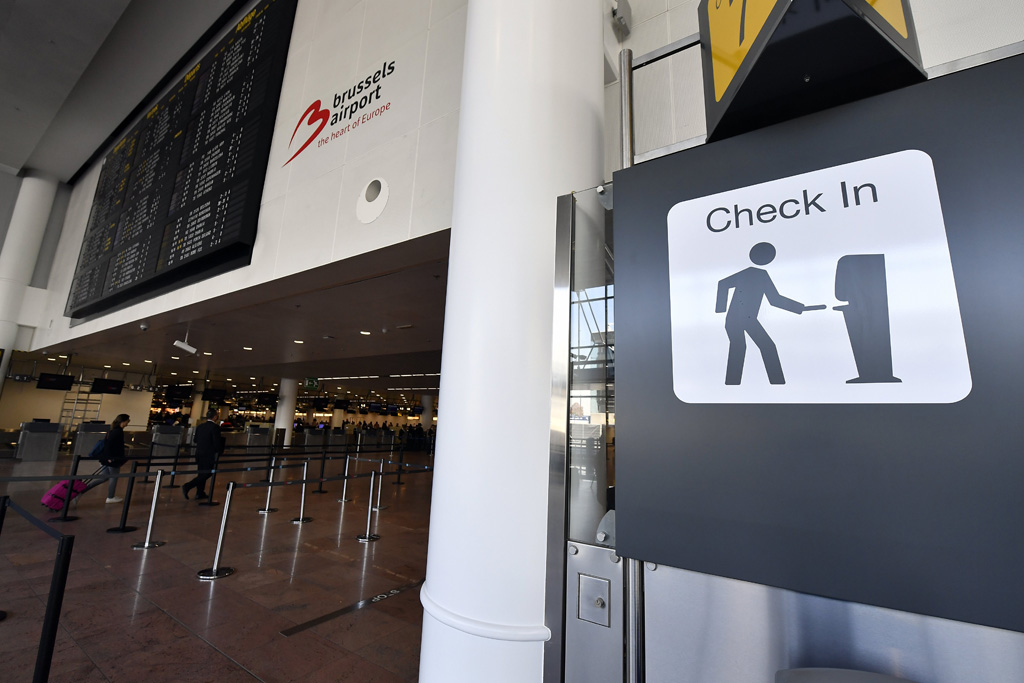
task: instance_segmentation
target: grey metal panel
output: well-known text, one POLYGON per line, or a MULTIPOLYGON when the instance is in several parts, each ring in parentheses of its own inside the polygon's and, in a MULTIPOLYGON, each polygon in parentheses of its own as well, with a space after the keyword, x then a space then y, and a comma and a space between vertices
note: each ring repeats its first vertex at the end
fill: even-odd
POLYGON ((623 591, 623 562, 612 549, 577 543, 569 543, 566 564, 567 587, 566 595, 565 654, 565 683, 621 683, 623 679, 623 591), (609 626, 599 625, 580 618, 580 577, 584 577, 584 586, 587 580, 602 579, 609 582, 611 590, 606 609, 609 626))
POLYGON ((645 572, 646 652, 647 683, 772 683, 777 670, 808 667, 853 669, 905 678, 922 683, 1005 683, 1024 680, 1024 634, 871 606, 845 602, 664 566, 645 572))
POLYGON ((545 616, 545 623, 552 635, 544 647, 544 683, 558 683, 563 680, 564 645, 563 634, 566 574, 565 569, 567 449, 569 352, 569 329, 571 249, 575 210, 573 195, 563 195, 557 201, 556 240, 553 321, 550 448, 545 616))

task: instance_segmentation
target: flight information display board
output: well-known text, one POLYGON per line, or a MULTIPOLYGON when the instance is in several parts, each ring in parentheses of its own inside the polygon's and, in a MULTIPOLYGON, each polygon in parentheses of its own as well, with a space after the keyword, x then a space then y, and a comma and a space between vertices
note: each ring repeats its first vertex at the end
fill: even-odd
POLYGON ((249 263, 255 238, 264 179, 297 0, 264 0, 247 13, 222 40, 191 68, 112 149, 103 163, 65 313, 79 319, 135 302, 249 263))

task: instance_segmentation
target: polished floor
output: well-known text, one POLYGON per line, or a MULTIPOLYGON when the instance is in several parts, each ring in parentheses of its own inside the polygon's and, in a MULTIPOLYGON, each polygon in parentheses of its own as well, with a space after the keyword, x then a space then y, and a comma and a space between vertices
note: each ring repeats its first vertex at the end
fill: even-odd
MULTIPOLYGON (((307 493, 305 513, 312 521, 301 525, 290 522, 299 515, 301 486, 281 485, 273 490, 274 514, 262 515, 267 488, 236 488, 232 499, 220 565, 234 568, 235 574, 215 581, 199 581, 197 571, 212 567, 224 506, 206 507, 184 499, 180 489, 160 488, 152 538, 167 544, 147 551, 131 548, 144 539, 154 488, 153 483, 136 485, 127 523, 140 528, 131 533, 107 533, 119 524, 122 504, 105 504, 105 484, 87 493, 71 509, 78 522, 46 522, 50 527, 76 537, 49 681, 120 681, 343 681, 382 683, 417 680, 422 611, 417 588, 425 573, 431 473, 406 475, 400 487, 388 476, 381 491, 383 509, 372 514, 372 531, 381 539, 363 544, 356 537, 366 531, 369 477, 349 481, 349 503, 339 503, 342 481, 325 483, 326 495, 307 493), (345 608, 365 600, 367 605, 341 614, 345 608)), ((8 509, 0 537, 0 609, 9 615, 0 624, 0 682, 31 681, 57 542, 8 509)), ((57 516, 38 502, 48 483, 0 483, 0 491, 44 521, 57 516)), ((67 472, 71 459, 64 454, 55 462, 23 462, 0 458, 0 478, 67 472)), ((263 471, 219 475, 215 500, 224 501, 226 481, 258 482, 263 471)), ((275 475, 275 479, 301 479, 301 468, 275 475)), ((328 463, 327 477, 340 474, 341 463, 328 463)), ((427 465, 426 454, 415 454, 407 461, 427 465)), ((368 472, 370 464, 357 463, 351 473, 368 472)))

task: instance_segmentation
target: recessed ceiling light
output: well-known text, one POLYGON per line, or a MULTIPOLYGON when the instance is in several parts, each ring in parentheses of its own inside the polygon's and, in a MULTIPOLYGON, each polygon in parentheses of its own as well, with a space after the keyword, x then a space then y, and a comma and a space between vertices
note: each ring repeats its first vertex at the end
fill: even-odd
POLYGON ((257 378, 253 377, 248 378, 251 380, 255 380, 257 378))
POLYGON ((367 336, 371 335, 371 332, 369 331, 360 331, 361 336, 362 335, 367 336))
POLYGON ((226 378, 226 381, 230 382, 233 381, 232 378, 226 378))
POLYGON ((151 360, 144 360, 144 363, 153 363, 153 361, 151 360))
POLYGON ((192 373, 195 374, 199 374, 199 371, 197 370, 193 370, 192 373))
POLYGON ((179 373, 175 372, 171 372, 170 374, 173 376, 175 376, 179 373))
POLYGON ((48 361, 56 361, 56 359, 54 358, 47 358, 48 361))
POLYGON ((174 356, 170 357, 174 360, 180 360, 180 357, 174 356))
POLYGON ((108 368, 108 369, 112 367, 109 365, 104 365, 104 368, 108 368))
POLYGON ((206 356, 212 356, 212 353, 210 352, 203 352, 203 355, 206 356))
POLYGON ((251 351, 254 349, 252 347, 244 346, 242 350, 251 351))
POLYGON ((58 357, 62 359, 67 359, 67 356, 65 355, 59 355, 58 357))

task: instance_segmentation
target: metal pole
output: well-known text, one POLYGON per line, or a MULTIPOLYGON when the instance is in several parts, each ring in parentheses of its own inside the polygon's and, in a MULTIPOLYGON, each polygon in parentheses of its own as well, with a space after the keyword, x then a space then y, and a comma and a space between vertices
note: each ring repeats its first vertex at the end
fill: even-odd
POLYGON ((308 460, 306 460, 303 465, 303 477, 300 510, 299 516, 291 520, 293 524, 303 524, 312 521, 312 518, 304 516, 304 511, 306 492, 306 484, 308 465, 308 460))
POLYGON ((625 652, 626 664, 626 683, 643 683, 645 679, 643 642, 643 621, 644 617, 643 604, 643 562, 635 559, 626 559, 625 572, 625 591, 626 595, 625 606, 626 632, 625 652))
POLYGON ((403 472, 404 460, 404 444, 400 444, 399 457, 398 473, 396 479, 393 483, 393 485, 405 485, 401 478, 403 472))
POLYGON ((75 521, 80 518, 76 516, 69 516, 68 513, 70 506, 70 496, 74 483, 73 477, 76 476, 80 461, 80 454, 75 454, 73 459, 68 481, 69 488, 66 496, 64 505, 59 516, 47 520, 53 522, 58 521, 62 522, 69 521, 75 521))
POLYGON ((634 137, 633 114, 633 55, 631 49, 622 49, 619 56, 620 76, 620 105, 622 121, 621 128, 622 168, 628 168, 634 166, 634 137))
POLYGON ((325 445, 321 450, 320 476, 319 474, 320 481, 317 490, 313 491, 314 494, 321 494, 328 493, 323 489, 323 485, 325 476, 325 468, 327 447, 325 445))
POLYGON ((276 457, 271 459, 271 466, 269 470, 269 482, 267 496, 265 506, 263 509, 258 510, 258 514, 268 514, 277 511, 277 508, 270 507, 271 497, 273 486, 273 472, 275 468, 276 457))
POLYGON ((129 477, 127 489, 124 498, 119 526, 107 529, 107 533, 124 533, 136 531, 137 527, 127 525, 127 518, 131 500, 134 484, 136 477, 134 476, 137 472, 138 461, 132 460, 131 473, 133 476, 129 477))
POLYGON ((383 487, 384 459, 381 457, 379 472, 381 478, 377 488, 377 502, 373 509, 379 511, 387 508, 387 505, 381 505, 381 494, 383 487))
POLYGON ((181 447, 180 443, 176 445, 172 468, 172 472, 169 483, 165 488, 171 489, 180 488, 180 485, 175 484, 176 471, 178 470, 179 462, 179 458, 181 447))
MULTIPOLYGON (((352 499, 347 498, 347 493, 350 459, 346 451, 345 457, 344 479, 342 496, 338 500, 338 502, 351 502, 352 499)), ((347 444, 346 446, 346 450, 347 452, 347 444)))
POLYGON ((370 475, 370 491, 368 501, 368 507, 366 531, 365 534, 358 535, 356 539, 363 543, 373 542, 379 540, 380 536, 375 534, 370 534, 370 528, 372 512, 373 508, 369 506, 369 501, 372 501, 373 495, 375 472, 371 470, 370 475))
POLYGON ((74 536, 62 536, 59 541, 50 590, 48 597, 33 678, 33 683, 44 683, 48 680, 58 627, 59 620, 74 543, 74 536))
POLYGON ((231 500, 235 484, 234 482, 229 482, 227 486, 227 490, 219 535, 212 568, 204 569, 197 572, 197 577, 202 580, 214 580, 228 576, 234 573, 235 569, 228 567, 218 567, 221 554, 231 500))
POLYGON ((145 541, 140 543, 137 543, 132 546, 133 549, 149 549, 159 547, 165 544, 165 541, 159 541, 153 542, 151 539, 152 531, 163 472, 163 470, 158 470, 154 488, 150 514, 145 541))

